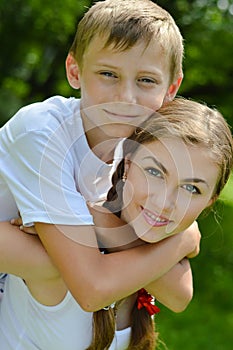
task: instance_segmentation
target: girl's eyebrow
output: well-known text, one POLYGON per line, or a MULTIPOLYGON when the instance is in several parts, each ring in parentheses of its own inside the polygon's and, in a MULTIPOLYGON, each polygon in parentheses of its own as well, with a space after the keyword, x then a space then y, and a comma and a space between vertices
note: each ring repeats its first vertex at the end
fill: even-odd
MULTIPOLYGON (((163 172, 163 173, 167 175, 168 173, 167 169, 166 169, 162 163, 157 160, 154 156, 149 156, 142 158, 145 159, 149 159, 153 161, 163 172)), ((187 178, 182 181, 184 182, 197 183, 201 183, 205 184, 209 189, 209 185, 205 180, 198 178, 187 178)))
POLYGON ((184 182, 199 183, 204 183, 208 188, 209 186, 209 185, 205 180, 197 178, 187 178, 183 180, 184 182))
POLYGON ((144 159, 149 159, 153 161, 164 173, 164 174, 168 174, 168 172, 166 168, 164 167, 162 163, 157 160, 153 155, 153 157, 151 156, 146 156, 148 157, 144 157, 144 159))

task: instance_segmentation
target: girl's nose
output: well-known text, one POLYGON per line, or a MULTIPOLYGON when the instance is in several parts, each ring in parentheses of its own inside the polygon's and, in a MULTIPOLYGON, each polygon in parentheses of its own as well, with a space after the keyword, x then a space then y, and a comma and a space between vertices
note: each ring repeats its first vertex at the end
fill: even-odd
POLYGON ((171 214, 171 213, 174 209, 176 205, 177 199, 177 194, 175 191, 171 190, 165 185, 163 186, 162 186, 159 192, 155 193, 151 196, 151 200, 154 205, 155 205, 156 211, 159 211, 161 215, 165 214, 166 215, 171 214))

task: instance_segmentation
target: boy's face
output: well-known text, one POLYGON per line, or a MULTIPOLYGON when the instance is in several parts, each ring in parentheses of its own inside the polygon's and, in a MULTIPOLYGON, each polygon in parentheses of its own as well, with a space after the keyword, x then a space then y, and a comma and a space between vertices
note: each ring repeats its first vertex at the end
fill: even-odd
POLYGON ((81 88, 81 104, 82 112, 93 126, 101 126, 109 136, 122 137, 126 137, 130 135, 134 128, 150 116, 154 111, 158 110, 165 101, 171 99, 175 96, 177 90, 180 82, 169 86, 170 77, 168 60, 165 56, 160 45, 153 41, 146 47, 144 42, 140 42, 131 48, 124 51, 118 51, 111 47, 103 48, 105 41, 99 37, 95 37, 91 42, 83 57, 82 69, 70 54, 67 60, 67 73, 68 79, 72 87, 77 88, 81 88))

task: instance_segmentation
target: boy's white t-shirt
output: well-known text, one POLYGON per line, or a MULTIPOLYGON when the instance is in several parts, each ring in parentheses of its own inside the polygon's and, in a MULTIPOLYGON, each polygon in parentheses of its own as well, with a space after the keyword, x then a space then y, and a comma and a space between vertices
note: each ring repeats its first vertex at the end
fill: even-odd
POLYGON ((25 225, 34 222, 40 222, 73 225, 93 224, 92 218, 86 206, 86 200, 95 201, 101 198, 107 191, 110 186, 110 174, 112 167, 99 159, 90 149, 84 131, 80 111, 80 101, 74 98, 67 99, 58 95, 47 100, 24 107, 0 129, 0 220, 7 220, 18 215, 19 209, 25 225))

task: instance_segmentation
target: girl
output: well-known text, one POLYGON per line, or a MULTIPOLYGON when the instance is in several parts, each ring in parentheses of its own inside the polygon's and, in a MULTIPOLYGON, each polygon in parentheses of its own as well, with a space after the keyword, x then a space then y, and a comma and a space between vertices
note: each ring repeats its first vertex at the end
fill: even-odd
MULTIPOLYGON (((193 246, 192 242, 198 240, 179 232, 186 229, 205 208, 213 204, 228 179, 232 166, 233 145, 230 131, 224 119, 218 112, 198 103, 179 98, 168 104, 139 128, 124 143, 123 158, 113 176, 113 186, 108 195, 107 202, 103 205, 130 224, 138 236, 138 240, 133 241, 132 235, 117 243, 116 230, 108 230, 108 236, 101 227, 102 223, 111 228, 112 218, 96 206, 92 207, 96 222, 99 240, 104 247, 109 247, 108 252, 116 251, 119 244, 121 250, 143 242, 149 242, 158 245, 160 254, 155 262, 158 266, 158 279, 153 279, 144 287, 149 293, 157 282, 158 291, 157 300, 164 302, 159 292, 159 280, 175 269, 184 268, 184 275, 190 275, 190 268, 186 256, 192 256, 193 246), (180 249, 181 244, 186 247, 168 271, 165 262, 180 249)), ((24 271, 14 271, 13 265, 7 268, 7 263, 2 257, 0 263, 3 270, 21 276, 15 280, 15 289, 9 290, 8 279, 0 311, 0 341, 6 350, 13 349, 20 344, 22 349, 99 349, 154 349, 156 345, 156 336, 150 314, 156 311, 150 303, 151 297, 143 289, 116 304, 94 313, 93 337, 91 342, 91 327, 92 314, 82 310, 69 293, 53 267, 43 251, 44 265, 38 260, 38 268, 31 278, 30 266, 25 266, 24 271)), ((137 271, 132 275, 132 279, 137 278, 137 271)), ((38 239, 30 235, 29 239, 38 239)), ((0 247, 4 246, 3 238, 0 247)))
MULTIPOLYGON (((199 103, 188 100, 179 98, 161 108, 156 118, 152 117, 137 129, 130 138, 125 140, 123 148, 123 157, 112 179, 112 186, 104 206, 129 223, 141 240, 153 243, 186 229, 199 215, 206 208, 210 206, 215 202, 228 179, 232 166, 233 146, 231 134, 226 122, 219 112, 199 103)), ((130 324, 132 328, 131 340, 128 349, 155 349, 157 335, 154 331, 154 328, 150 314, 157 311, 150 309, 150 297, 143 289, 123 301, 118 302, 115 308, 124 305, 130 304, 131 308, 130 324), (141 299, 143 299, 145 307, 141 308, 141 299)), ((94 337, 91 349, 95 349, 102 339, 102 344, 99 349, 105 348, 105 344, 100 335, 109 333, 101 328, 102 324, 111 325, 110 320, 115 321, 112 308, 107 311, 99 311, 94 314, 95 326, 94 337), (104 323, 100 322, 100 317, 105 319, 104 323), (109 317, 109 323, 105 318, 109 317)), ((95 214, 95 221, 100 225, 104 218, 95 214)), ((112 332, 109 342, 110 344, 114 333, 112 332)), ((113 326, 107 328, 114 330, 113 326)))

